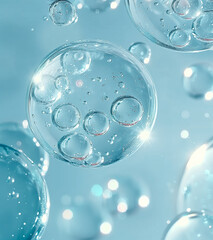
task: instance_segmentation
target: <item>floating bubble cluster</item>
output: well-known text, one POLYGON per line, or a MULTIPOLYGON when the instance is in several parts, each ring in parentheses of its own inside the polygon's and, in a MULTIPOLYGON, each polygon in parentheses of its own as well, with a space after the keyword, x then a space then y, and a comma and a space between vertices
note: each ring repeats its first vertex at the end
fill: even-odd
POLYGON ((213 65, 208 63, 200 63, 198 64, 194 64, 188 67, 184 70, 183 77, 183 83, 184 89, 191 97, 196 98, 205 98, 205 100, 211 100, 213 97, 213 65))
POLYGON ((133 20, 144 35, 154 42, 162 46, 176 50, 187 51, 198 51, 208 49, 213 46, 213 8, 212 1, 208 0, 160 0, 152 1, 130 0, 126 0, 126 4, 133 20))
POLYGON ((78 19, 76 12, 75 6, 69 1, 67 0, 57 0, 52 3, 49 9, 49 14, 51 19, 55 25, 62 26, 66 26, 76 22, 78 19))
POLYGON ((64 205, 62 210, 60 213, 58 220, 58 226, 61 231, 63 236, 67 236, 69 239, 71 238, 83 240, 95 239, 99 237, 101 234, 106 235, 110 234, 112 230, 112 223, 111 219, 102 210, 97 207, 94 203, 84 199, 77 199, 69 203, 64 205))
POLYGON ((178 212, 188 211, 197 211, 206 210, 213 213, 213 204, 212 206, 213 198, 213 141, 212 139, 199 147, 191 156, 187 164, 180 184, 177 202, 178 212))
POLYGON ((90 9, 92 11, 98 13, 102 12, 108 9, 108 8, 112 9, 116 9, 119 5, 120 4, 120 0, 91 0, 93 1, 89 0, 82 0, 83 5, 90 9))
POLYGON ((213 235, 213 217, 209 215, 205 212, 193 212, 189 213, 184 213, 180 215, 170 223, 170 224, 166 230, 164 235, 162 239, 165 240, 202 240, 208 240, 212 239, 213 235))
POLYGON ((148 64, 150 61, 151 55, 151 51, 150 47, 146 44, 141 42, 137 42, 133 44, 129 47, 129 51, 137 58, 142 62, 145 64, 148 64))
POLYGON ((41 175, 36 165, 33 164, 24 154, 5 145, 0 145, 0 187, 1 191, 0 198, 1 207, 0 212, 0 224, 1 228, 0 235, 0 239, 11 240, 9 239, 19 240, 23 239, 36 240, 40 238, 47 223, 49 210, 49 199, 46 184, 41 175))
POLYGON ((5 145, 10 146, 15 149, 20 150, 25 153, 27 157, 31 159, 39 168, 41 172, 42 175, 45 175, 48 169, 49 165, 49 156, 43 149, 37 141, 33 136, 28 126, 28 124, 27 120, 23 120, 22 124, 16 123, 4 123, 0 124, 0 143, 5 145))
POLYGON ((29 103, 28 108, 30 123, 32 129, 36 137, 43 147, 50 153, 62 160, 67 161, 75 165, 92 166, 108 165, 125 157, 136 151, 143 143, 149 135, 155 120, 156 114, 156 94, 152 83, 146 71, 137 59, 126 51, 118 48, 108 43, 87 41, 89 42, 79 42, 64 46, 51 53, 38 69, 33 79, 29 93, 29 103))
POLYGON ((149 206, 150 202, 150 198, 148 192, 148 191, 145 186, 140 186, 136 181, 131 178, 122 176, 119 177, 108 179, 107 185, 104 188, 97 184, 92 186, 91 191, 91 193, 96 197, 102 197, 102 200, 104 208, 110 213, 114 215, 118 213, 125 213, 129 214, 135 211, 138 207, 145 208, 149 206))

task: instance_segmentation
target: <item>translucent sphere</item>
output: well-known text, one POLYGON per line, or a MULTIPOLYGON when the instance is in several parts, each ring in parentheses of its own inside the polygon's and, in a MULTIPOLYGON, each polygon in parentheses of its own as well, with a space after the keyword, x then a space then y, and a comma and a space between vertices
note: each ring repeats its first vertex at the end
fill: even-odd
MULTIPOLYGON (((107 185, 105 189, 103 189, 103 195, 102 193, 104 207, 112 214, 122 213, 126 213, 128 214, 133 212, 139 208, 137 207, 145 208, 149 206, 150 202, 148 191, 131 178, 127 177, 119 176, 121 177, 111 178, 107 183, 107 185)), ((95 188, 93 185, 93 193, 94 195, 98 194, 101 190, 96 186, 95 188)))
POLYGON ((212 206, 213 198, 213 141, 212 139, 206 143, 202 145, 197 149, 195 151, 191 156, 188 162, 180 183, 178 196, 177 201, 177 206, 179 213, 187 210, 198 211, 203 210, 207 210, 213 214, 213 204, 212 206))
POLYGON ((112 229, 112 222, 110 218, 100 209, 92 202, 84 199, 81 199, 72 201, 68 204, 64 205, 59 215, 58 222, 58 226, 62 233, 62 235, 67 236, 70 240, 71 238, 75 239, 86 240, 94 239, 98 238, 102 234, 106 235, 111 233, 112 229))
POLYGON ((96 166, 107 165, 119 160, 135 152, 143 143, 148 137, 154 123, 156 115, 156 93, 150 78, 142 65, 136 58, 126 51, 107 43, 99 42, 77 42, 62 47, 51 53, 38 69, 30 86, 28 112, 31 127, 37 139, 45 149, 56 157, 75 165, 92 166, 96 166), (49 112, 45 111, 46 107, 51 110, 49 112), (59 84, 58 78, 62 79, 59 84))
POLYGON ((33 164, 24 154, 5 145, 0 145, 0 186, 1 190, 0 199, 1 204, 0 215, 0 227, 1 225, 0 239, 11 240, 9 239, 20 240, 24 239, 35 240, 40 239, 48 220, 49 206, 49 199, 46 184, 39 171, 36 165, 33 164))
POLYGON ((49 155, 41 148, 39 143, 37 141, 33 136, 28 126, 28 122, 26 120, 21 123, 23 124, 9 122, 11 123, 4 123, 0 124, 0 143, 3 144, 10 146, 15 149, 23 151, 26 155, 29 158, 38 166, 40 170, 42 175, 45 175, 48 169, 49 165, 49 155))
POLYGON ((189 95, 192 97, 197 98, 204 98, 207 100, 211 100, 213 97, 213 66, 212 64, 202 63, 198 63, 200 64, 195 64, 188 67, 184 70, 183 77, 183 83, 184 89, 187 93, 189 95))
POLYGON ((49 9, 49 15, 54 24, 60 26, 66 26, 76 22, 77 20, 77 16, 75 6, 71 4, 68 0, 57 0, 52 3, 49 9))
POLYGON ((146 44, 141 42, 137 42, 133 44, 129 47, 129 51, 137 58, 142 62, 145 64, 148 64, 150 61, 151 55, 151 51, 150 47, 146 44))
POLYGON ((126 5, 133 20, 141 32, 152 41, 162 46, 176 50, 183 51, 199 51, 211 48, 213 45, 213 6, 212 1, 206 0, 160 0, 152 1, 130 0, 126 0, 126 5))
POLYGON ((213 222, 213 217, 204 212, 192 212, 188 213, 184 213, 175 218, 170 224, 166 230, 162 239, 165 240, 211 240, 213 236, 213 230, 212 232, 213 222))
POLYGON ((120 0, 91 0, 93 1, 89 0, 82 0, 84 5, 90 9, 92 11, 98 13, 102 12, 108 9, 108 8, 112 9, 116 9, 120 3, 120 0))

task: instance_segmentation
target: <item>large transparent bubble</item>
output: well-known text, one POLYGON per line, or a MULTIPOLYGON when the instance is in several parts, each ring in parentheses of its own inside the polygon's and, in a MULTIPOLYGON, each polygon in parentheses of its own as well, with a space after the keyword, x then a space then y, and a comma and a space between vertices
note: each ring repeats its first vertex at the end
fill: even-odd
POLYGON ((26 239, 31 240, 39 240, 48 221, 49 205, 49 199, 46 184, 39 171, 36 165, 33 164, 24 154, 5 145, 0 145, 0 187, 1 191, 0 196, 0 201, 1 205, 0 212, 0 239, 9 240, 13 239, 18 240, 26 239))
POLYGON ((162 239, 163 240, 211 240, 213 237, 213 217, 206 212, 192 212, 190 213, 183 213, 176 217, 170 224, 166 230, 162 239))
POLYGON ((38 69, 33 78, 29 92, 29 100, 28 111, 31 128, 38 140, 45 149, 56 157, 75 165, 92 166, 96 166, 107 165, 119 160, 133 153, 142 145, 149 135, 154 123, 157 109, 156 102, 156 93, 154 87, 150 78, 143 66, 136 58, 126 51, 107 43, 101 42, 85 41, 87 42, 79 42, 66 45, 56 50, 48 56, 38 69), (45 111, 46 108, 51 109, 49 112, 45 111))
POLYGON ((39 143, 37 141, 33 136, 28 126, 28 124, 27 120, 23 120, 22 124, 13 122, 5 123, 0 124, 0 143, 3 144, 10 146, 15 149, 23 151, 26 155, 29 158, 38 166, 40 170, 42 175, 45 175, 48 169, 49 165, 49 155, 41 148, 39 143))
POLYGON ((162 46, 181 51, 199 51, 211 48, 213 45, 213 4, 211 0, 146 0, 143 1, 139 0, 126 0, 126 4, 132 18, 140 31, 148 38, 152 41, 162 46))
POLYGON ((177 202, 178 212, 187 211, 193 211, 208 210, 212 215, 213 211, 213 153, 213 139, 202 145, 197 149, 194 152, 191 156, 187 164, 180 184, 177 202))

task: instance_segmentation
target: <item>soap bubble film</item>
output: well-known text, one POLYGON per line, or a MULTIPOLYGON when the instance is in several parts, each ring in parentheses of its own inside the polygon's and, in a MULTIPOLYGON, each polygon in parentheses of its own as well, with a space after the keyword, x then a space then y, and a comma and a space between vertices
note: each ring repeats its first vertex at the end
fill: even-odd
POLYGON ((0 126, 0 144, 4 144, 21 151, 36 164, 41 172, 42 175, 45 175, 48 169, 49 165, 49 155, 45 152, 36 139, 32 134, 28 126, 28 122, 29 121, 25 120, 21 123, 12 122, 6 123, 1 123, 0 126))
POLYGON ((137 43, 133 43, 129 48, 129 51, 137 58, 142 62, 145 64, 148 64, 150 62, 151 54, 151 50, 149 46, 145 43, 139 42, 135 42, 137 43))
POLYGON ((7 239, 5 240, 14 239, 16 240, 27 239, 33 240, 40 239, 48 220, 49 208, 50 204, 46 184, 41 175, 36 165, 33 164, 23 153, 1 144, 0 147, 0 180, 1 186, 0 203, 1 201, 0 220, 1 230, 0 235, 0 239, 7 239))
POLYGON ((93 167, 110 164, 119 160, 133 153, 144 143, 152 128, 155 120, 157 109, 156 93, 148 73, 137 59, 126 51, 115 47, 109 43, 88 41, 86 42, 79 42, 66 45, 52 52, 40 66, 34 76, 29 92, 29 100, 28 111, 31 128, 39 142, 49 153, 60 159, 68 162, 74 165, 79 165, 89 167, 93 167))
POLYGON ((164 47, 180 51, 199 51, 211 48, 213 44, 212 24, 213 20, 212 5, 211 1, 207 0, 170 0, 166 1, 162 0, 151 1, 131 0, 126 0, 126 4, 129 12, 138 29, 148 38, 152 41, 164 47))

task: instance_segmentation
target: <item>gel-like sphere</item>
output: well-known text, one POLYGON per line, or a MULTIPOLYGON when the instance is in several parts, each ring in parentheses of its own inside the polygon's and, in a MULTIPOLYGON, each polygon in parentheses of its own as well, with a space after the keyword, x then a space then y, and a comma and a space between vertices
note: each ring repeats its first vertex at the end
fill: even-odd
POLYGON ((192 212, 188 213, 183 213, 175 218, 170 224, 166 230, 162 239, 163 240, 211 240, 213 237, 213 217, 207 213, 205 212, 192 212))
POLYGON ((49 14, 51 19, 55 25, 62 26, 66 26, 76 22, 77 20, 77 16, 75 6, 71 4, 68 0, 57 0, 52 3, 49 9, 49 14))
POLYGON ((126 0, 126 5, 133 20, 141 32, 152 41, 164 47, 181 51, 199 51, 208 49, 213 46, 213 6, 212 1, 206 0, 158 0, 152 1, 130 0, 126 0))
POLYGON ((186 166, 186 168, 182 177, 179 189, 177 201, 177 207, 179 212, 182 212, 188 210, 196 211, 207 210, 213 213, 213 203, 212 205, 213 199, 213 139, 202 145, 194 151, 189 160, 186 166))
MULTIPOLYGON (((127 177, 119 176, 121 177, 112 178, 108 180, 106 188, 103 191, 102 198, 103 196, 103 204, 104 206, 111 214, 124 213, 130 214, 131 213, 138 209, 138 207, 144 208, 148 207, 150 203, 150 199, 148 195, 149 195, 147 189, 146 189, 141 186, 134 180, 128 177, 127 177)), ((95 185, 92 190, 93 194, 95 195, 100 192, 100 189, 95 185)))
POLYGON ((68 204, 65 204, 60 212, 58 220, 58 226, 63 238, 65 236, 71 239, 87 240, 99 238, 101 234, 106 235, 110 234, 112 230, 112 223, 111 218, 107 215, 98 207, 92 202, 88 200, 82 199, 78 199, 80 200, 75 199, 68 204))
POLYGON ((153 126, 155 119, 157 110, 156 101, 156 92, 149 76, 143 66, 136 58, 126 51, 107 43, 99 42, 86 41, 66 45, 56 50, 48 56, 38 69, 33 78, 29 92, 29 103, 28 107, 29 119, 31 128, 41 145, 51 154, 60 159, 75 165, 88 166, 86 167, 95 166, 107 165, 119 160, 135 152, 143 143, 148 137, 153 126), (47 107, 50 111, 46 111, 47 107))
POLYGON ((9 240, 39 240, 48 221, 49 205, 49 199, 46 184, 39 171, 36 165, 35 165, 22 153, 5 145, 0 145, 0 190, 1 188, 0 201, 1 205, 0 212, 0 239, 9 240))
POLYGON ((92 11, 98 13, 102 12, 108 9, 108 8, 112 9, 116 9, 119 5, 120 4, 120 0, 91 0, 93 1, 89 0, 82 0, 83 4, 92 11))
POLYGON ((137 58, 142 62, 145 64, 148 64, 150 61, 151 55, 151 51, 150 47, 146 44, 141 42, 137 42, 133 44, 129 47, 129 51, 137 58))
POLYGON ((205 100, 211 100, 213 97, 213 65, 208 63, 197 63, 199 64, 194 64, 188 67, 184 70, 183 77, 183 83, 184 89, 188 95, 194 98, 205 98, 205 100))
POLYGON ((49 165, 49 155, 41 148, 39 143, 37 141, 33 136, 28 126, 28 124, 27 120, 24 120, 21 124, 13 122, 5 123, 0 124, 0 144, 4 144, 10 146, 15 149, 20 150, 38 166, 40 171, 43 176, 45 175, 48 169, 49 165))

